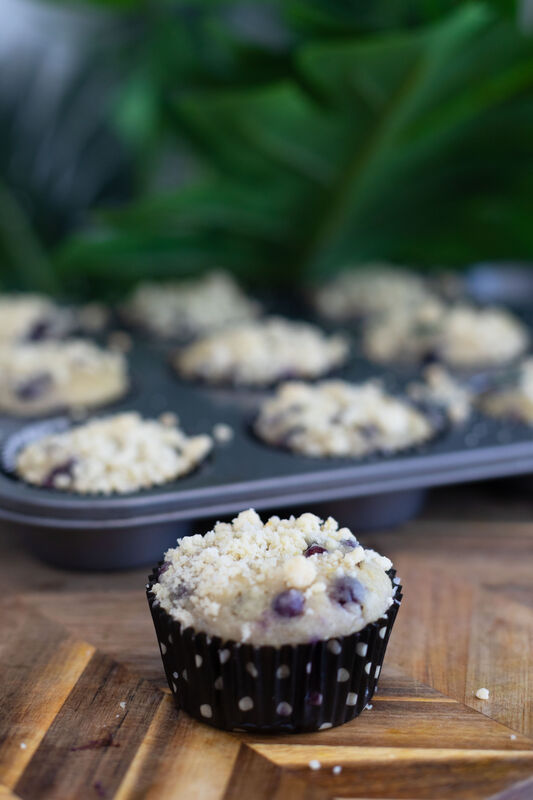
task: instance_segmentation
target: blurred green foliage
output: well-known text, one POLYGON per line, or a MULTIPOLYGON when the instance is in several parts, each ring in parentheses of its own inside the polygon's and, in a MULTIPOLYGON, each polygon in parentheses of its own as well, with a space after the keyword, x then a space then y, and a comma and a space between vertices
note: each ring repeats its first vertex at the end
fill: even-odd
POLYGON ((404 3, 358 0, 288 0, 252 4, 119 0, 103 3, 119 36, 94 54, 118 76, 108 118, 130 157, 133 186, 129 199, 117 205, 97 203, 93 213, 58 243, 46 249, 5 181, 0 186, 0 210, 12 208, 0 230, 0 248, 20 284, 92 295, 118 295, 138 279, 190 274, 220 265, 231 269, 249 284, 287 284, 324 278, 347 262, 379 257, 423 265, 460 265, 481 259, 533 257, 533 227, 530 223, 533 177, 533 40, 518 31, 512 3, 502 1, 469 3, 431 0, 404 3))

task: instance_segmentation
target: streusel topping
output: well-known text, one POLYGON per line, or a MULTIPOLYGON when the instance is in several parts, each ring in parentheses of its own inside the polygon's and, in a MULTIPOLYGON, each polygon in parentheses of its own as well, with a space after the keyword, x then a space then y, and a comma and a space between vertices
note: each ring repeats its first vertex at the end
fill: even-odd
POLYGON ((46 436, 24 447, 17 457, 16 468, 17 474, 30 484, 84 494, 127 493, 166 483, 190 472, 206 457, 212 447, 212 439, 206 435, 188 437, 173 421, 144 419, 135 411, 93 420, 65 432, 46 436))
POLYGON ((343 320, 392 311, 401 307, 409 309, 430 298, 432 294, 423 278, 413 272, 381 262, 370 264, 344 271, 315 293, 315 306, 322 315, 330 319, 343 320))
POLYGON ((445 368, 438 364, 431 364, 422 373, 423 380, 411 383, 408 388, 408 394, 416 402, 435 406, 441 408, 446 414, 451 423, 458 424, 465 422, 471 415, 473 406, 474 394, 466 383, 456 378, 445 368))
POLYGON ((240 324, 203 338, 176 353, 174 363, 179 373, 186 378, 200 380, 215 384, 229 384, 257 386, 265 386, 288 377, 318 377, 346 362, 349 350, 347 340, 341 335, 326 336, 317 326, 301 322, 296 322, 279 317, 272 317, 261 321, 240 324))
POLYGON ((181 539, 177 547, 168 551, 158 580, 151 590, 164 610, 183 625, 223 639, 277 646, 347 635, 380 618, 393 602, 393 587, 387 572, 392 566, 390 560, 360 545, 351 531, 330 518, 324 521, 310 512, 283 520, 274 515, 264 524, 256 512, 251 509, 242 512, 230 523, 217 523, 211 532, 181 539))
POLYGON ((404 361, 418 361, 428 357, 434 358, 456 368, 473 368, 507 363, 520 356, 528 346, 529 336, 526 328, 518 319, 504 309, 492 308, 479 309, 464 305, 447 307, 437 302, 423 304, 411 313, 399 311, 374 321, 367 327, 364 338, 364 349, 368 357, 379 362, 404 361))
POLYGON ((246 296, 228 273, 214 272, 196 280, 164 282, 165 283, 143 283, 138 286, 124 306, 124 315, 133 323, 141 326, 158 336, 166 338, 189 338, 239 321, 252 319, 258 315, 260 310, 259 304, 246 296))
POLYGON ((331 380, 313 384, 288 382, 280 386, 273 397, 263 402, 255 426, 255 431, 267 443, 288 448, 295 452, 311 456, 336 456, 359 457, 376 452, 395 452, 426 441, 433 436, 434 431, 428 418, 410 404, 387 393, 378 382, 370 381, 360 384, 352 384, 339 380, 331 380))

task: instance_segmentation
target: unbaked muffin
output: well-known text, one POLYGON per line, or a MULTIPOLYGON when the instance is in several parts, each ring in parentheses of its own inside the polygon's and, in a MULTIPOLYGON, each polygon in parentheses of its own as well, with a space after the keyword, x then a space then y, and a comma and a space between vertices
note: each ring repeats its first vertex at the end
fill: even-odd
POLYGON ((325 317, 335 320, 350 320, 396 310, 400 308, 410 309, 432 297, 428 284, 422 277, 406 269, 380 262, 367 264, 344 271, 327 284, 316 291, 314 295, 314 303, 317 310, 325 317))
POLYGON ((437 302, 422 304, 410 313, 399 311, 375 320, 368 325, 364 334, 363 347, 367 356, 376 362, 390 363, 395 361, 420 362, 426 359, 438 360, 453 367, 467 369, 487 367, 508 363, 519 357, 528 348, 529 336, 524 325, 508 311, 498 308, 477 308, 465 305, 447 306, 437 302))
POLYGON ((502 375, 501 380, 496 382, 476 398, 476 404, 482 412, 492 417, 523 422, 528 425, 533 425, 533 358, 527 358, 510 374, 502 375))
POLYGON ((105 350, 88 341, 74 339, 63 341, 48 341, 6 345, 0 345, 0 411, 21 415, 33 415, 44 414, 67 408, 83 408, 106 404, 120 398, 128 388, 127 362, 122 354, 105 350))
POLYGON ((67 309, 61 308, 48 298, 35 294, 0 294, 0 344, 15 342, 32 341, 59 338, 70 332, 73 326, 73 314, 67 309))
POLYGON ((189 473, 203 461, 212 448, 212 439, 206 435, 188 437, 174 422, 163 415, 162 420, 143 419, 137 412, 128 412, 93 420, 63 432, 45 436, 23 447, 16 458, 16 472, 21 479, 34 485, 82 494, 96 494, 129 493, 166 483, 189 473))
POLYGON ((194 716, 219 727, 270 730, 317 730, 337 725, 357 715, 371 699, 381 667, 388 637, 402 596, 390 560, 362 547, 349 529, 340 527, 332 517, 324 521, 309 513, 283 520, 274 515, 264 524, 256 512, 251 509, 240 514, 231 524, 217 523, 211 532, 182 539, 176 548, 167 552, 162 565, 153 575, 147 589, 166 674, 177 703, 194 716))
POLYGON ((360 384, 354 384, 339 380, 329 380, 313 384, 298 382, 287 382, 279 387, 274 396, 263 402, 254 425, 255 432, 261 439, 271 445, 285 447, 294 452, 317 457, 361 457, 373 453, 393 453, 427 441, 435 435, 435 428, 431 419, 408 402, 387 393, 379 382, 371 381, 360 384))
POLYGON ((141 327, 158 337, 188 339, 239 321, 252 319, 260 313, 260 305, 246 296, 228 273, 214 272, 196 280, 155 283, 142 283, 133 292, 122 308, 123 315, 131 323, 141 327))
POLYGON ((321 376, 340 366, 347 360, 349 349, 347 340, 341 335, 327 335, 314 325, 293 321, 279 317, 272 317, 259 321, 239 324, 201 339, 178 351, 174 357, 174 365, 179 374, 185 378, 220 385, 266 386, 290 377, 312 378, 321 376))

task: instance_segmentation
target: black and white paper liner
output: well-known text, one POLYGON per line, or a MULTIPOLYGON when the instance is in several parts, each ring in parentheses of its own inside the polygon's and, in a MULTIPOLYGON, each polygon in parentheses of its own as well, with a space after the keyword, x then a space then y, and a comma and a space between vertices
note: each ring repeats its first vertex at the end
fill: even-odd
POLYGON ((150 590, 158 580, 157 568, 149 578, 147 593, 166 676, 177 706, 196 718, 213 726, 227 730, 274 732, 300 732, 321 730, 340 725, 358 716, 371 700, 377 684, 390 634, 402 599, 402 588, 395 578, 395 570, 389 572, 394 588, 394 602, 383 616, 353 635, 299 645, 259 646, 223 640, 183 627, 163 610, 150 590))

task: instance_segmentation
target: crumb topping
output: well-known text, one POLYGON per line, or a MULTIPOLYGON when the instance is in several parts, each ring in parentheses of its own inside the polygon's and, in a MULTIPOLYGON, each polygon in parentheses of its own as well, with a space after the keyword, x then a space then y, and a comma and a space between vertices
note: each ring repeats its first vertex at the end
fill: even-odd
POLYGON ((335 456, 360 457, 376 452, 395 452, 426 441, 435 434, 429 418, 407 402, 387 394, 378 382, 370 381, 360 384, 352 384, 339 380, 330 380, 314 384, 288 382, 281 385, 273 397, 266 400, 262 405, 254 427, 257 434, 269 444, 286 447, 296 452, 311 456, 335 456))
POLYGON ((151 590, 165 611, 184 626, 229 640, 277 646, 349 634, 380 618, 393 602, 393 588, 387 572, 392 566, 390 560, 373 551, 362 547, 348 528, 340 528, 333 518, 324 521, 310 512, 283 520, 274 515, 265 524, 253 509, 240 513, 232 523, 217 523, 212 531, 180 539, 177 547, 168 551, 158 580, 151 590))
POLYGON ((213 272, 197 280, 156 283, 142 283, 134 291, 124 306, 124 315, 133 323, 141 326, 160 337, 167 338, 171 337, 186 338, 207 332, 238 321, 252 319, 259 314, 260 308, 258 303, 247 298, 229 274, 222 272, 213 272))
POLYGON ((368 357, 375 361, 387 363, 395 360, 404 361, 420 361, 431 358, 459 368, 471 368, 501 364, 514 360, 524 352, 528 345, 529 337, 525 326, 508 311, 498 308, 479 309, 465 305, 447 307, 437 301, 421 305, 408 314, 401 310, 370 322, 364 333, 363 347, 368 357))
POLYGON ((234 436, 234 432, 233 428, 229 425, 225 423, 217 423, 213 426, 212 433, 213 437, 217 443, 221 444, 225 444, 231 441, 234 436))
POLYGON ((427 300, 432 294, 423 278, 408 270, 380 262, 376 262, 354 269, 344 271, 315 293, 315 306, 322 315, 330 319, 341 320, 393 311, 399 307, 410 309, 427 300))
POLYGON ((62 341, 46 341, 7 345, 0 345, 0 408, 17 413, 33 413, 54 410, 64 407, 89 406, 108 402, 124 394, 128 384, 127 365, 124 355, 103 349, 88 341, 77 339, 62 341))
POLYGON ((55 338, 64 335, 72 326, 72 315, 67 309, 63 309, 56 305, 49 299, 43 296, 34 294, 19 294, 9 295, 0 295, 0 343, 23 341, 36 341, 47 338, 55 338))
POLYGON ((529 342, 529 336, 525 327, 513 314, 503 309, 496 308, 478 309, 458 305, 447 312, 443 325, 442 344, 443 360, 452 365, 468 367, 479 364, 499 364, 513 360, 523 353, 529 342))
POLYGON ((458 424, 465 422, 471 417, 474 396, 470 388, 465 383, 455 379, 442 365, 434 364, 427 367, 422 373, 423 381, 410 384, 408 391, 409 396, 416 402, 433 405, 443 409, 451 423, 458 424))
POLYGON ((349 349, 346 339, 339 335, 327 336, 316 326, 279 317, 272 317, 265 320, 240 324, 197 341, 177 353, 174 362, 177 370, 185 378, 202 380, 215 384, 234 384, 264 386, 288 377, 319 377, 346 361, 349 349))
POLYGON ((205 458, 212 448, 212 439, 206 435, 188 437, 176 424, 171 425, 155 420, 143 419, 137 412, 128 412, 94 420, 62 433, 46 436, 24 447, 18 455, 16 463, 16 473, 27 482, 40 486, 85 494, 127 493, 166 483, 190 472, 205 458))

